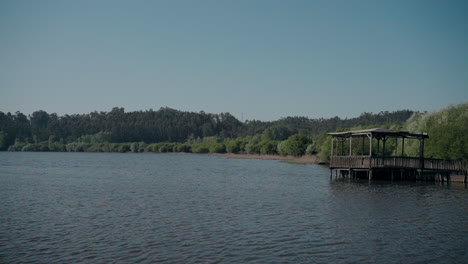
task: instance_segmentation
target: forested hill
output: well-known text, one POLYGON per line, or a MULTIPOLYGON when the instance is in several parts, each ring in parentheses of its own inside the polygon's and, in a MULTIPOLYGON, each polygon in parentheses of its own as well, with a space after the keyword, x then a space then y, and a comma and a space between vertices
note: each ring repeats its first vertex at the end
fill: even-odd
POLYGON ((387 124, 404 124, 414 111, 406 110, 391 112, 381 112, 377 114, 363 113, 359 117, 348 119, 342 119, 338 117, 330 118, 311 119, 306 117, 287 117, 276 121, 268 122, 254 120, 241 122, 229 113, 214 114, 202 112, 190 112, 180 111, 169 108, 162 108, 156 111, 152 110, 143 111, 125 112, 123 108, 114 107, 110 112, 94 112, 87 114, 79 114, 59 116, 54 113, 50 114, 44 111, 36 111, 27 116, 21 112, 11 113, 0 112, 0 146, 3 150, 16 141, 35 143, 54 139, 66 143, 75 141, 85 135, 92 135, 102 132, 110 142, 182 142, 192 139, 213 136, 224 138, 232 138, 253 135, 261 133, 266 129, 273 126, 285 128, 291 134, 299 133, 314 135, 327 131, 332 131, 346 127, 387 124))

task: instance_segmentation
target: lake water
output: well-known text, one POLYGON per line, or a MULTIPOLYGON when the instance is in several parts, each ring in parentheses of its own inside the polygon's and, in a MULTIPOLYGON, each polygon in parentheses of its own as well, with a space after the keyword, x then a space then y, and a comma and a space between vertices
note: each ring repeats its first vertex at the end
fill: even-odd
POLYGON ((42 153, 11 153, 1 152, 0 157, 0 263, 438 263, 468 263, 467 247, 468 193, 464 185, 440 185, 417 183, 354 182, 330 179, 328 168, 316 165, 298 165, 275 161, 230 159, 214 156, 179 154, 42 153))

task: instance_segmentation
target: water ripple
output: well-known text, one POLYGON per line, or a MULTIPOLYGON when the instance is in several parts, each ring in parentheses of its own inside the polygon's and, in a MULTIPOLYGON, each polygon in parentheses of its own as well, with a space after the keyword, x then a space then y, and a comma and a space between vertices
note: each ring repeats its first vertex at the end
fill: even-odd
POLYGON ((468 259, 465 248, 467 241, 466 215, 468 198, 464 187, 406 183, 381 183, 329 181, 329 171, 324 167, 288 164, 275 161, 237 160, 199 155, 56 153, 0 153, 0 263, 279 263, 467 263, 468 259))

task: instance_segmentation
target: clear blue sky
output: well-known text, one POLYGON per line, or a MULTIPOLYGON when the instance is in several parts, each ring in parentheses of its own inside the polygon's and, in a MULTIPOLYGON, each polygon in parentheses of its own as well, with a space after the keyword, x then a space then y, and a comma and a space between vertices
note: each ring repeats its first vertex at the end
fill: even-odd
POLYGON ((60 115, 96 111, 110 111, 113 106, 125 107, 126 111, 156 109, 165 106, 186 111, 229 112, 240 118, 243 112, 244 119, 272 120, 286 116, 331 117, 353 117, 365 112, 405 109, 432 111, 451 104, 468 101, 468 1, 393 0, 385 1, 272 1, 217 1, 31 1, 0 1, 0 111, 31 113, 40 109, 60 115))

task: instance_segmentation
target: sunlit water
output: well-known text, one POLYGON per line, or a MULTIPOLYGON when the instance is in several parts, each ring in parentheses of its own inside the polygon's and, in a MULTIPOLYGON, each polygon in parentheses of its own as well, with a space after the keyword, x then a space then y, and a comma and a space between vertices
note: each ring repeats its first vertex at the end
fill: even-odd
POLYGON ((2 152, 0 156, 0 263, 300 263, 467 263, 467 209, 468 195, 464 185, 440 185, 416 183, 388 183, 348 182, 330 179, 328 168, 315 165, 296 165, 276 161, 229 159, 215 156, 171 154, 15 153, 2 152))

